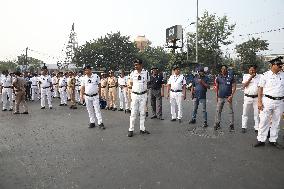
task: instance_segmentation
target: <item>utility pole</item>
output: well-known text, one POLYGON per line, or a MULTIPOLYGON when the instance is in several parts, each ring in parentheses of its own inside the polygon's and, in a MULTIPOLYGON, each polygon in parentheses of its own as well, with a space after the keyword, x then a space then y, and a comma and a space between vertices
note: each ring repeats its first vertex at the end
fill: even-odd
POLYGON ((28 47, 26 47, 25 61, 25 66, 24 64, 25 71, 27 69, 28 65, 28 47))
POLYGON ((196 18, 196 63, 198 63, 198 0, 197 1, 197 7, 196 5, 197 10, 195 11, 197 11, 196 18))

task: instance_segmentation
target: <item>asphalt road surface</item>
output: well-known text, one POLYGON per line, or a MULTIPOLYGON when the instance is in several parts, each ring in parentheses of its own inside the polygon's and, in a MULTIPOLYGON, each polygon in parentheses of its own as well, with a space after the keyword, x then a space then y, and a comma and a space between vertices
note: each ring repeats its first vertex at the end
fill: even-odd
MULTIPOLYGON (((101 130, 97 128, 88 129, 89 118, 85 107, 81 106, 76 110, 72 110, 67 107, 60 107, 58 98, 53 101, 54 109, 40 110, 40 102, 29 102, 29 115, 14 115, 10 112, 0 112, 0 189, 33 189, 37 188, 64 189, 74 188, 93 189, 189 189, 284 189, 284 150, 276 149, 268 144, 264 147, 254 148, 253 145, 256 141, 256 135, 254 131, 252 114, 249 120, 248 133, 241 133, 241 120, 243 96, 243 92, 239 89, 234 97, 235 127, 236 132, 230 133, 228 127, 227 108, 223 111, 221 124, 222 130, 218 132, 213 132, 216 102, 213 92, 209 90, 207 106, 209 127, 205 129, 201 128, 202 124, 202 117, 201 110, 198 111, 197 124, 193 125, 188 124, 192 110, 192 102, 188 99, 183 103, 184 117, 181 123, 170 121, 170 108, 168 99, 163 99, 163 112, 165 120, 152 120, 147 118, 145 126, 152 133, 148 135, 140 135, 137 121, 134 137, 128 139, 127 134, 129 123, 129 115, 123 112, 103 110, 102 114, 106 130, 101 130)), ((278 142, 283 145, 283 129, 281 129, 278 142)), ((283 128, 283 120, 280 127, 283 128)))

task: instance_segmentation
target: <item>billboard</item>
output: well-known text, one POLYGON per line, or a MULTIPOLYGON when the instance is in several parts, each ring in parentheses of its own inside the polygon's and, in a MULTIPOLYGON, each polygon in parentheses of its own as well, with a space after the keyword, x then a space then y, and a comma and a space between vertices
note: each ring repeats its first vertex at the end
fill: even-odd
POLYGON ((166 29, 166 42, 170 42, 175 40, 176 41, 182 39, 182 26, 180 25, 176 25, 174 26, 173 26, 169 28, 166 29))

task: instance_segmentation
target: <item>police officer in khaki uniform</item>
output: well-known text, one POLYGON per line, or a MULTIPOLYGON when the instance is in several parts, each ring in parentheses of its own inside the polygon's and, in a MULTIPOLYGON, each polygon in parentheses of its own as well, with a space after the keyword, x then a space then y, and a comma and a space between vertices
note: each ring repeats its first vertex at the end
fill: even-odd
POLYGON ((271 65, 271 69, 263 74, 260 79, 259 83, 258 96, 258 109, 260 110, 259 117, 260 119, 257 138, 258 142, 254 145, 255 147, 264 146, 268 135, 269 129, 270 131, 269 144, 275 147, 280 148, 284 148, 277 143, 279 128, 280 119, 284 109, 284 72, 281 71, 283 66, 283 62, 281 61, 282 57, 277 58, 270 61, 271 65))
POLYGON ((105 102, 106 100, 107 105, 106 105, 105 109, 108 109, 108 78, 106 77, 107 75, 106 73, 102 73, 101 76, 101 97, 105 102))
POLYGON ((21 74, 19 71, 15 73, 15 79, 13 81, 13 85, 15 89, 16 101, 15 105, 15 109, 14 114, 20 114, 19 109, 20 104, 22 104, 24 109, 24 112, 21 114, 28 114, 28 109, 25 96, 26 94, 26 81, 22 76, 21 78, 21 74))
POLYGON ((114 75, 114 73, 111 69, 111 71, 109 71, 109 75, 110 74, 108 78, 108 90, 109 104, 108 102, 109 106, 109 110, 117 111, 115 110, 117 110, 116 106, 117 92, 117 80, 114 75))
POLYGON ((69 77, 67 81, 67 88, 69 95, 70 93, 70 98, 71 104, 70 109, 77 109, 76 104, 75 93, 75 89, 76 79, 74 73, 75 72, 70 71, 69 73, 69 77))

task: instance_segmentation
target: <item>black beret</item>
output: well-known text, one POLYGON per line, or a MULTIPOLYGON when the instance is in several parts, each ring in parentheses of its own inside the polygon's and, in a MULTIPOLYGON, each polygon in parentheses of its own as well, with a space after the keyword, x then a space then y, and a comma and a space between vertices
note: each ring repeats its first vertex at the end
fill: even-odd
POLYGON ((268 62, 272 64, 282 64, 284 63, 280 60, 284 58, 281 56, 278 57, 273 59, 269 61, 268 62))
POLYGON ((92 69, 91 65, 86 65, 84 68, 84 70, 87 69, 92 69))

